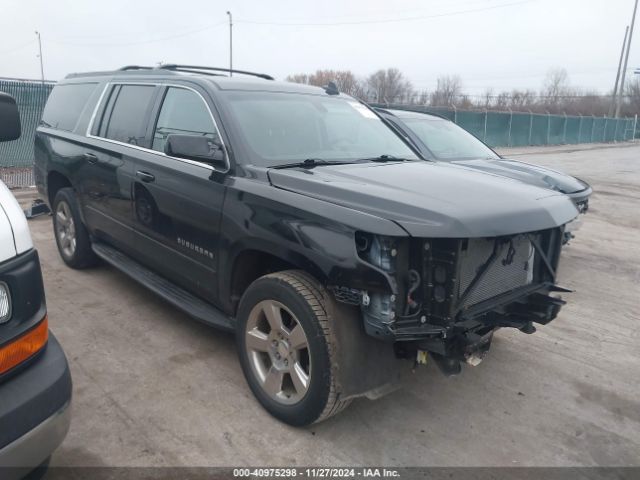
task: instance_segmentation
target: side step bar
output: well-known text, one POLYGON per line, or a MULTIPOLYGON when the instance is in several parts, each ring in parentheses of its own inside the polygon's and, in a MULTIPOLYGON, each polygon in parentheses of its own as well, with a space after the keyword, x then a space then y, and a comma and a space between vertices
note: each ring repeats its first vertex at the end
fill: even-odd
POLYGON ((130 257, 103 243, 93 242, 92 247, 93 251, 102 259, 115 267, 136 281, 140 283, 176 307, 200 322, 222 329, 230 331, 234 330, 232 319, 221 311, 138 263, 130 257))

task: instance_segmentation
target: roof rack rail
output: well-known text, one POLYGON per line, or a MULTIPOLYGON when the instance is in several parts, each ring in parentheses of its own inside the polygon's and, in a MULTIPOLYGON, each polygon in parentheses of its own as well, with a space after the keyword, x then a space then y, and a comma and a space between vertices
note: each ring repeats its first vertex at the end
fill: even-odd
POLYGON ((164 64, 157 67, 161 69, 183 71, 188 71, 198 73, 206 73, 204 72, 197 72, 198 70, 219 72, 236 73, 240 74, 253 76, 264 79, 269 80, 276 80, 271 76, 266 74, 234 69, 214 67, 192 65, 170 64, 164 64))
POLYGON ((118 71, 138 70, 151 70, 154 68, 152 67, 146 66, 132 65, 128 65, 118 69, 118 71))

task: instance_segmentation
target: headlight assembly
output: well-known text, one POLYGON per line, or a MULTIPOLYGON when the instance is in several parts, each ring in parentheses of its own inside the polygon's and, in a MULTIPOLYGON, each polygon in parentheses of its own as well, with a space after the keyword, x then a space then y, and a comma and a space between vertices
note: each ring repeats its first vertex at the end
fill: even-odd
POLYGON ((5 282, 0 282, 0 324, 8 322, 11 317, 12 310, 11 305, 11 299, 9 289, 5 282))

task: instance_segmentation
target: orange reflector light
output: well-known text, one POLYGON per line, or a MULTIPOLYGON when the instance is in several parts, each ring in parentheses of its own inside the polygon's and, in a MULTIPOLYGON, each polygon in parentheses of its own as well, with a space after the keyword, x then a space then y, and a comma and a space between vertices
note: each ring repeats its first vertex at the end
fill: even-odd
POLYGON ((0 375, 8 371, 31 357, 39 351, 46 345, 48 338, 48 319, 46 315, 44 318, 36 327, 4 346, 0 347, 0 375))

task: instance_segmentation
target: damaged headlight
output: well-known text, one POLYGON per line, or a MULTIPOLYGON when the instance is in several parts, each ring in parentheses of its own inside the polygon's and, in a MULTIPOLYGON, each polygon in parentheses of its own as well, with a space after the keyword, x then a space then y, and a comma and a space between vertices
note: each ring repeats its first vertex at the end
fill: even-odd
MULTIPOLYGON (((360 257, 366 262, 379 268, 392 276, 395 274, 399 247, 396 238, 374 235, 358 232, 356 236, 356 248, 360 257)), ((387 328, 394 322, 396 317, 395 306, 395 295, 389 292, 366 292, 362 294, 361 308, 365 322, 365 328, 370 335, 384 335, 387 328)))
POLYGON ((571 233, 576 231, 581 228, 582 224, 582 220, 580 217, 576 217, 576 218, 566 224, 565 225, 565 233, 571 233))

